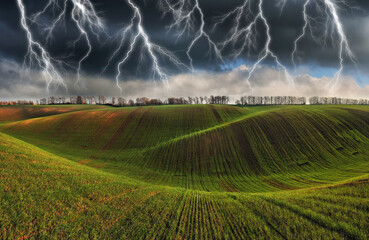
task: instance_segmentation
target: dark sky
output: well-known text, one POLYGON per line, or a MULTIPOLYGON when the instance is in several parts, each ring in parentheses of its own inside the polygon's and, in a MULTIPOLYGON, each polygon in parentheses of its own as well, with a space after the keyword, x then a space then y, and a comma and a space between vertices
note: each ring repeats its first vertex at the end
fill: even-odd
MULTIPOLYGON (((369 84, 368 76, 369 54, 369 20, 368 16, 369 6, 369 0, 353 0, 347 3, 355 8, 351 10, 344 6, 338 11, 352 50, 356 58, 357 67, 345 57, 345 73, 355 75, 357 82, 362 85, 369 84)), ((292 71, 291 55, 294 40, 301 33, 301 29, 304 23, 302 13, 304 1, 288 0, 282 13, 278 7, 278 1, 268 1, 263 6, 265 15, 270 25, 272 39, 271 49, 280 59, 282 63, 292 71)), ((144 21, 144 28, 152 43, 165 47, 173 53, 185 64, 189 64, 186 51, 200 25, 199 14, 195 13, 195 30, 177 39, 178 28, 168 32, 167 26, 173 21, 170 14, 164 15, 157 5, 157 1, 149 0, 135 0, 134 2, 140 7, 144 21)), ((25 33, 20 24, 20 14, 15 0, 1 0, 0 5, 0 57, 2 61, 7 60, 17 63, 21 65, 27 50, 27 41, 25 33)), ((322 46, 316 42, 308 35, 299 42, 300 51, 297 65, 313 69, 308 73, 318 77, 328 73, 332 74, 338 66, 337 45, 327 41, 327 45, 322 46)), ((41 28, 33 25, 31 28, 37 40, 46 46, 51 55, 58 58, 62 57, 70 64, 75 64, 87 50, 84 40, 79 43, 71 56, 70 44, 78 35, 77 29, 71 19, 68 12, 65 27, 57 26, 53 40, 47 45, 41 28)), ((205 17, 205 30, 215 42, 220 42, 235 23, 231 21, 226 22, 215 31, 211 31, 215 18, 230 11, 241 4, 244 0, 198 0, 205 17)), ((91 0, 100 17, 104 19, 109 34, 113 35, 129 23, 133 13, 125 0, 91 0)), ((99 43, 94 35, 89 32, 92 45, 92 53, 82 65, 83 74, 87 76, 99 76, 102 70, 119 43, 119 38, 107 40, 102 34, 101 38, 103 42, 99 43)), ((195 68, 207 71, 218 72, 224 71, 224 66, 213 56, 208 56, 208 45, 205 39, 200 39, 191 52, 195 68)), ((225 48, 223 55, 230 67, 236 67, 240 63, 251 64, 255 62, 265 40, 265 27, 258 23, 255 30, 260 33, 257 38, 258 46, 249 53, 245 52, 237 59, 229 58, 232 52, 232 47, 225 48)), ((151 63, 148 58, 138 70, 139 50, 137 50, 126 65, 122 67, 124 74, 131 77, 146 79, 150 77, 150 71, 146 71, 151 63)), ((48 1, 23 0, 28 16, 30 16, 43 8, 48 1)), ((102 76, 113 80, 116 74, 116 64, 124 55, 129 46, 125 46, 102 76)), ((186 70, 176 68, 163 58, 159 58, 160 63, 172 74, 182 73, 186 70)), ((263 62, 263 65, 276 65, 270 58, 263 62)), ((43 20, 47 24, 53 15, 49 12, 43 20)), ((2 73, 0 88, 12 83, 4 83, 4 73, 2 73)), ((320 13, 311 8, 311 14, 318 18, 320 13)), ((324 27, 318 26, 316 30, 320 33, 324 33, 324 27)), ((332 35, 334 40, 338 39, 338 35, 332 35)), ((256 9, 257 5, 253 4, 251 8, 256 9)), ((74 72, 67 67, 67 71, 74 72)), ((70 5, 68 11, 72 10, 70 5)))

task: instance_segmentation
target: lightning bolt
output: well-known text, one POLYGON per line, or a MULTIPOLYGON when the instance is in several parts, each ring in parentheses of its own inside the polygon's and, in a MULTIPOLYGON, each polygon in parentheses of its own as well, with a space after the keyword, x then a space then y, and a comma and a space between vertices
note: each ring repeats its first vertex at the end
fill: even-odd
POLYGON ((78 43, 84 39, 87 47, 87 51, 79 60, 76 67, 69 63, 58 61, 57 62, 77 70, 77 79, 76 84, 79 83, 82 64, 90 55, 92 48, 89 32, 91 32, 100 42, 100 33, 106 34, 104 22, 98 15, 92 3, 88 0, 49 0, 45 7, 40 11, 27 18, 24 5, 21 0, 17 0, 22 16, 22 26, 26 32, 29 44, 29 55, 37 60, 39 66, 45 69, 43 66, 48 66, 48 89, 50 84, 50 83, 56 80, 65 84, 61 75, 57 70, 57 68, 53 62, 57 61, 51 57, 50 54, 40 42, 36 42, 34 39, 27 20, 32 24, 39 26, 46 35, 46 42, 50 44, 53 39, 53 33, 56 29, 58 25, 65 25, 68 3, 72 4, 71 18, 78 30, 79 34, 72 45, 74 51, 78 43), (47 17, 50 12, 52 13, 53 19, 49 24, 42 20, 42 17, 47 17), (37 57, 37 51, 33 50, 36 46, 41 52, 40 56, 44 56, 43 58, 37 57), (42 58, 42 62, 38 60, 42 58))
POLYGON ((280 0, 277 4, 281 10, 280 11, 280 17, 282 15, 286 5, 287 1, 288 0, 280 0))
MULTIPOLYGON (((193 51, 202 39, 208 43, 208 55, 224 64, 224 58, 235 60, 257 50, 258 57, 249 69, 246 81, 251 91, 253 91, 251 80, 257 70, 265 60, 269 58, 273 60, 280 72, 283 72, 288 83, 294 87, 294 80, 288 69, 282 62, 278 56, 271 48, 272 39, 271 28, 263 9, 264 0, 242 0, 241 4, 227 13, 219 17, 211 24, 213 32, 221 25, 231 21, 234 23, 229 31, 221 41, 213 41, 211 32, 207 32, 207 24, 199 0, 159 0, 158 4, 164 15, 169 14, 174 21, 168 25, 168 30, 177 29, 177 39, 187 34, 190 38, 189 44, 184 51, 188 60, 188 65, 184 64, 175 54, 163 47, 152 42, 143 25, 143 15, 139 6, 132 0, 125 0, 133 14, 128 25, 121 29, 117 35, 119 42, 103 71, 103 73, 117 56, 122 54, 116 65, 117 73, 115 77, 116 84, 122 92, 119 82, 122 75, 122 68, 129 60, 136 50, 140 50, 139 61, 139 67, 143 64, 145 57, 150 60, 152 77, 161 81, 165 86, 169 87, 170 70, 163 61, 181 70, 194 71, 194 64, 193 51), (265 41, 259 43, 259 38, 261 34, 265 37, 265 41), (263 33, 259 29, 259 25, 263 25, 263 33), (226 53, 228 49, 232 49, 231 53, 226 53)), ((21 25, 25 32, 28 40, 28 49, 24 62, 24 67, 28 62, 29 66, 37 65, 42 71, 47 81, 47 90, 53 82, 66 87, 63 75, 65 67, 76 69, 77 77, 76 85, 79 82, 83 63, 91 55, 92 49, 91 34, 99 41, 102 34, 110 38, 106 32, 104 21, 98 14, 90 0, 49 0, 43 9, 29 17, 27 16, 25 6, 22 0, 16 0, 21 14, 21 25), (66 19, 69 15, 78 33, 72 44, 73 49, 72 54, 79 43, 83 43, 87 48, 78 61, 72 64, 52 57, 46 48, 54 39, 53 33, 61 25, 66 27, 66 19), (42 30, 46 38, 46 45, 36 39, 31 29, 32 25, 36 25, 42 30), (49 22, 50 13, 52 17, 49 22)), ((304 0, 302 16, 304 21, 301 32, 294 41, 291 56, 291 63, 296 67, 296 62, 299 52, 299 44, 310 32, 312 39, 322 45, 322 47, 326 46, 329 40, 336 46, 339 65, 338 69, 329 85, 333 89, 340 79, 347 59, 355 63, 354 55, 351 49, 339 15, 340 5, 352 8, 343 0, 304 0), (325 29, 322 33, 321 29, 325 29)), ((282 15, 288 0, 277 0, 277 7, 281 9, 282 15)))
POLYGON ((347 57, 356 65, 355 61, 355 57, 351 49, 340 18, 338 12, 340 8, 339 5, 340 4, 350 8, 345 1, 341 0, 319 0, 314 1, 310 0, 306 0, 304 7, 303 13, 304 21, 304 25, 302 29, 302 33, 298 36, 294 43, 294 49, 292 53, 292 63, 296 66, 295 60, 298 53, 298 45, 299 41, 305 37, 309 28, 313 40, 319 43, 323 46, 327 45, 327 39, 331 39, 334 44, 335 38, 334 34, 337 34, 338 38, 336 42, 338 46, 338 53, 339 66, 337 71, 334 76, 332 81, 328 85, 331 91, 335 88, 341 77, 344 67, 345 58, 347 57), (314 17, 309 14, 309 6, 311 5, 316 7, 314 8, 319 10, 322 16, 318 17, 314 17), (322 25, 325 29, 323 36, 318 36, 313 25, 322 25))
MULTIPOLYGON (((231 56, 234 60, 246 51, 249 53, 252 49, 256 50, 258 47, 257 35, 258 35, 256 23, 262 23, 266 30, 265 32, 266 40, 259 54, 257 59, 250 69, 246 81, 251 91, 253 91, 250 80, 261 63, 269 57, 271 57, 277 65, 278 69, 283 71, 288 82, 294 88, 294 81, 287 68, 281 62, 277 56, 270 47, 272 40, 270 30, 270 26, 265 16, 263 9, 264 0, 258 0, 256 10, 253 9, 251 0, 244 0, 243 4, 237 7, 233 10, 217 18, 213 30, 228 20, 233 20, 233 26, 230 30, 228 35, 225 40, 219 43, 220 48, 222 51, 227 47, 231 47, 233 50, 231 56), (241 24, 245 19, 248 24, 241 24)), ((282 6, 284 7, 285 3, 284 0, 282 6)))
POLYGON ((45 48, 37 41, 34 38, 27 21, 26 10, 22 0, 17 0, 17 5, 20 11, 21 19, 21 25, 25 32, 28 40, 28 50, 24 60, 24 66, 28 60, 30 65, 36 63, 43 70, 42 72, 47 82, 47 91, 51 84, 55 82, 62 85, 67 89, 67 87, 61 75, 57 69, 56 65, 63 64, 62 62, 57 60, 53 59, 45 48))
POLYGON ((121 38, 120 43, 110 58, 107 65, 104 68, 103 72, 105 71, 112 61, 119 53, 125 45, 128 45, 128 48, 122 59, 118 62, 117 67, 117 74, 115 78, 117 87, 118 87, 122 93, 122 89, 119 83, 122 74, 121 69, 123 65, 125 65, 131 56, 135 49, 141 49, 140 62, 142 62, 145 57, 145 54, 151 59, 152 63, 151 67, 152 73, 152 77, 155 79, 159 79, 165 86, 169 88, 169 81, 168 83, 169 75, 168 70, 160 65, 160 58, 164 58, 170 62, 171 64, 180 69, 189 69, 186 65, 179 60, 173 53, 163 47, 153 43, 150 39, 144 28, 142 21, 143 20, 141 12, 139 7, 131 0, 127 0, 128 5, 132 9, 133 13, 133 17, 131 19, 130 24, 121 30, 119 37, 121 38))
POLYGON ((298 36, 294 42, 294 48, 291 57, 292 62, 296 69, 296 60, 295 62, 296 55, 298 51, 298 43, 306 34, 307 29, 310 25, 310 29, 311 29, 310 22, 309 18, 310 18, 307 13, 307 8, 310 3, 311 0, 306 0, 306 1, 304 5, 303 10, 304 24, 303 26, 301 35, 298 36))
POLYGON ((102 32, 106 33, 104 29, 105 27, 101 18, 97 14, 93 6, 89 0, 72 0, 73 5, 72 14, 72 18, 78 28, 80 32, 79 38, 74 42, 74 47, 82 37, 85 39, 88 49, 84 56, 79 60, 78 65, 77 74, 78 78, 76 84, 79 82, 80 78, 81 65, 89 56, 92 50, 91 43, 86 28, 89 28, 94 35, 99 39, 98 32, 102 32))
POLYGON ((193 58, 191 56, 191 52, 200 39, 204 38, 207 42, 209 47, 209 56, 214 53, 215 58, 220 60, 223 64, 224 62, 221 52, 216 44, 205 30, 205 23, 204 14, 201 8, 198 0, 191 1, 189 0, 160 0, 159 3, 159 7, 163 10, 165 14, 171 14, 173 18, 173 23, 168 26, 169 30, 174 28, 181 29, 177 34, 178 38, 185 34, 189 34, 194 31, 196 31, 186 51, 186 54, 190 62, 191 69, 194 70, 193 62, 193 58), (200 26, 196 28, 196 12, 200 17, 200 26))

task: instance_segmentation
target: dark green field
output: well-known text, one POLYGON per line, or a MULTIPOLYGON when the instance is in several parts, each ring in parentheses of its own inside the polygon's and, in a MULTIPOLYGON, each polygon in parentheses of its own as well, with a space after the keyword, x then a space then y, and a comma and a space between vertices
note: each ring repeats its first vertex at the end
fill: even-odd
POLYGON ((285 106, 241 107, 210 105, 197 105, 120 108, 75 105, 71 106, 58 106, 0 107, 0 238, 21 239, 92 239, 369 239, 369 106, 285 106))

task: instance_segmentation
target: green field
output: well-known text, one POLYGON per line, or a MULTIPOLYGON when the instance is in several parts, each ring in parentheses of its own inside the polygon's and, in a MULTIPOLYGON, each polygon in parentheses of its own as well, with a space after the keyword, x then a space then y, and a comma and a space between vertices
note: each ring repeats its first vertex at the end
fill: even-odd
POLYGON ((0 107, 0 238, 21 239, 79 238, 92 239, 323 239, 369 239, 369 106, 277 106, 242 107, 214 105, 197 105, 115 108, 100 106, 75 106, 62 106, 0 107))

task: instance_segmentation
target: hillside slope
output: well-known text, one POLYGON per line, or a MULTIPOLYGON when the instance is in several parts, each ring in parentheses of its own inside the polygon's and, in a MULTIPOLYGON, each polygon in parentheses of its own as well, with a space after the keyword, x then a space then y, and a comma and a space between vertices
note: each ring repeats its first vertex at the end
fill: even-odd
POLYGON ((342 184, 315 189, 259 194, 229 193, 211 193, 167 187, 159 187, 143 183, 127 178, 99 171, 51 154, 0 132, 0 238, 9 239, 125 239, 258 239, 366 239, 369 233, 369 201, 369 175, 342 184))
POLYGON ((172 106, 129 108, 112 108, 93 110, 86 110, 10 123, 2 127, 2 131, 40 147, 46 150, 74 161, 117 174, 153 184, 209 191, 246 192, 265 192, 281 190, 291 190, 329 184, 365 174, 369 172, 369 109, 364 106, 302 106, 256 107, 242 108, 227 106, 197 105, 199 106, 172 106))
POLYGON ((58 106, 0 106, 0 123, 7 122, 16 121, 47 116, 50 116, 74 111, 90 109, 105 108, 104 106, 94 106, 72 105, 62 105, 58 106))

